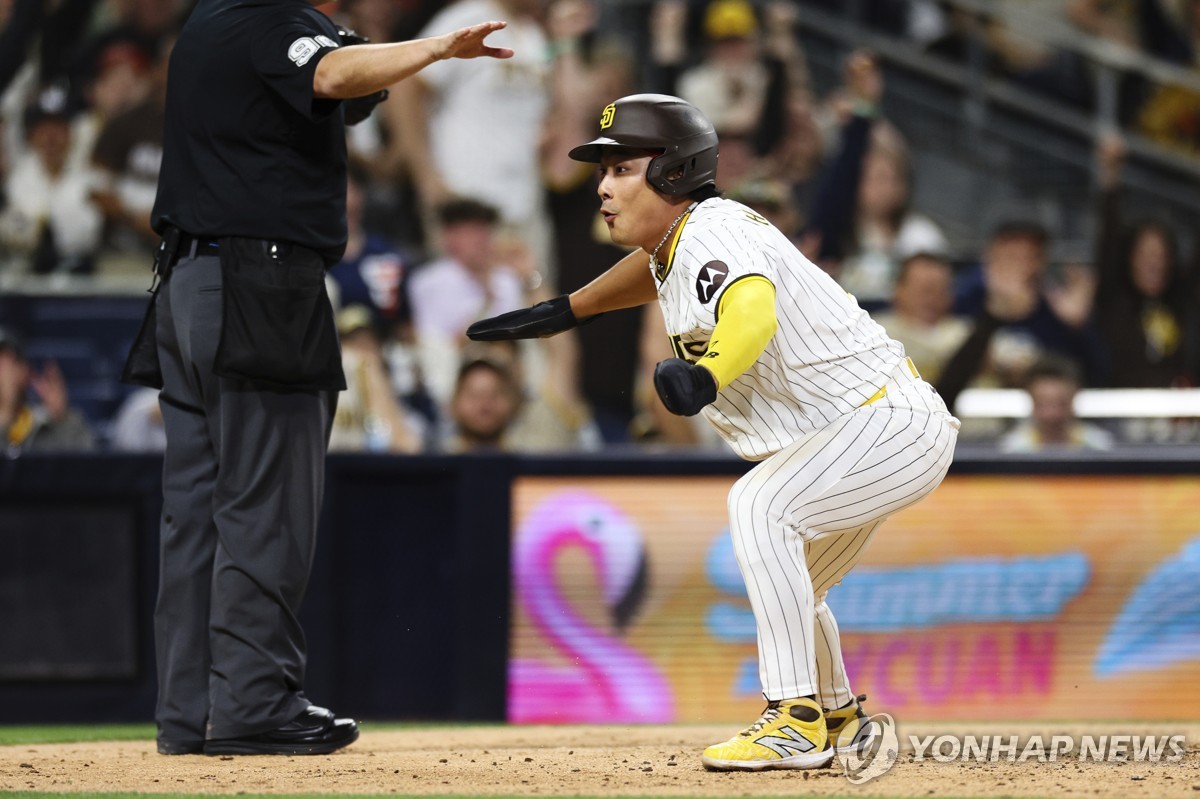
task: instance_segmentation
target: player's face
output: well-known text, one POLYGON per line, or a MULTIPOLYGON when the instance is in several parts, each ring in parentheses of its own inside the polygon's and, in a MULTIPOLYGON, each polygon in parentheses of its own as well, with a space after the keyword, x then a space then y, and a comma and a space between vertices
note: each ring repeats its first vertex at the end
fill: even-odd
POLYGON ((679 208, 653 189, 646 181, 646 172, 653 155, 613 149, 603 154, 600 166, 600 180, 598 191, 601 201, 601 213, 614 243, 627 246, 637 246, 651 253, 679 214, 679 208))

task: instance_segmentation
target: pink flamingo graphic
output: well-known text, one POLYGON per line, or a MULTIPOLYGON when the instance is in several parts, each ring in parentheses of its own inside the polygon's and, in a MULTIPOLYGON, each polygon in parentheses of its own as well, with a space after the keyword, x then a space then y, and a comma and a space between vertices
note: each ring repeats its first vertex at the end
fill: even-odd
POLYGON ((606 631, 589 626, 567 603, 554 578, 554 556, 565 547, 580 546, 587 552, 600 577, 604 599, 619 629, 629 619, 641 594, 645 577, 644 549, 638 530, 624 514, 602 499, 583 492, 571 491, 554 495, 533 509, 516 532, 513 557, 514 583, 520 603, 538 630, 572 666, 563 667, 532 659, 513 659, 508 666, 508 719, 516 723, 645 723, 668 722, 674 719, 674 701, 669 683, 648 658, 606 631))

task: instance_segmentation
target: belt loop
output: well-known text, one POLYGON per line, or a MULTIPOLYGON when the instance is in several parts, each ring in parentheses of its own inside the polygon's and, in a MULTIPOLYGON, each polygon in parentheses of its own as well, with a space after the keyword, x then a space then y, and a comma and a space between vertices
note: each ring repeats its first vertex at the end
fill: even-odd
POLYGON ((195 237, 192 237, 190 242, 189 255, 188 254, 189 259, 195 259, 197 252, 199 244, 199 239, 195 237))

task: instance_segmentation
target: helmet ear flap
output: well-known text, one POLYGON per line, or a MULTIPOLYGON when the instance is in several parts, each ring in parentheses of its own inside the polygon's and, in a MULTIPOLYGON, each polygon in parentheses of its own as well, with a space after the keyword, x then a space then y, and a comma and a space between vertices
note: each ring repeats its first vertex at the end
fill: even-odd
POLYGON ((689 194, 702 186, 715 181, 718 152, 714 142, 711 146, 702 141, 699 148, 692 152, 680 153, 678 149, 671 150, 652 160, 647 171, 647 181, 661 192, 670 196, 680 196, 689 194))

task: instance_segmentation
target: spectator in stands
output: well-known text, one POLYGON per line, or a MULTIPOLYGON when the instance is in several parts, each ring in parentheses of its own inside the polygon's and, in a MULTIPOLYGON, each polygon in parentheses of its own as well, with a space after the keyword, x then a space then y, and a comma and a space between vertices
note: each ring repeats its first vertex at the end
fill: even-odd
POLYGON ((422 436, 425 427, 416 416, 407 412, 394 396, 385 364, 383 343, 372 311, 363 305, 347 305, 337 313, 337 322, 347 389, 340 395, 332 428, 329 446, 330 451, 368 451, 413 454, 423 449, 422 436))
MULTIPOLYGON (((347 245, 340 262, 330 269, 329 276, 336 284, 339 302, 342 306, 359 305, 369 309, 378 324, 393 327, 411 322, 411 313, 404 287, 415 258, 390 242, 386 237, 367 230, 364 222, 368 176, 361 167, 351 166, 348 171, 346 207, 348 235, 347 245)), ((396 331, 388 330, 389 337, 396 331)))
POLYGON ((458 371, 450 407, 450 415, 453 427, 443 449, 456 453, 498 451, 506 449, 506 436, 521 407, 521 391, 517 378, 508 366, 495 359, 479 356, 464 360, 458 371))
POLYGON ((150 215, 157 189, 158 176, 162 158, 164 109, 168 63, 174 40, 168 37, 162 43, 150 73, 150 89, 145 99, 107 121, 101 129, 92 153, 93 179, 93 199, 103 211, 107 224, 107 255, 111 261, 132 264, 143 270, 159 239, 150 226, 150 215))
MULTIPOLYGON (((1163 144, 1195 155, 1200 153, 1200 94, 1193 89, 1168 83, 1140 87, 1139 106, 1135 123, 1140 131, 1163 144)), ((1189 0, 1181 4, 1182 12, 1172 15, 1160 0, 1143 0, 1138 6, 1143 48, 1152 55, 1193 71, 1200 65, 1200 4, 1189 0)))
POLYGON ((900 263, 910 254, 928 252, 944 256, 949 246, 940 227, 928 217, 911 208, 913 166, 907 145, 893 127, 879 127, 876 131, 862 168, 852 246, 843 264, 842 285, 862 301, 868 303, 886 302, 894 289, 900 263))
POLYGON ((1031 416, 1002 437, 998 445, 1004 452, 1039 452, 1052 449, 1079 450, 1107 450, 1113 445, 1113 436, 1102 428, 1080 421, 1075 414, 1074 401, 1080 386, 1080 376, 1075 366, 1067 360, 1050 357, 1038 361, 1028 372, 1025 386, 1032 403, 1031 416))
POLYGON ((697 107, 710 119, 724 142, 728 137, 751 136, 762 121, 771 75, 761 56, 757 16, 750 0, 711 0, 704 12, 704 30, 706 49, 703 61, 680 74, 677 94, 697 107))
POLYGON ((789 238, 798 242, 802 231, 803 215, 789 186, 782 180, 763 178, 743 182, 727 193, 728 197, 746 205, 764 217, 789 238))
MULTIPOLYGON (((732 190, 741 180, 765 177, 770 166, 762 159, 788 147, 787 136, 796 132, 791 126, 789 96, 808 87, 807 67, 795 33, 796 8, 793 3, 773 0, 762 7, 762 26, 753 4, 747 0, 710 0, 703 10, 702 29, 706 46, 698 63, 683 69, 674 85, 665 85, 662 91, 682 97, 705 112, 722 138, 722 156, 719 165, 721 184, 732 190)), ((684 39, 685 14, 658 12, 653 36, 668 42, 684 39)), ((671 53, 681 67, 684 47, 663 45, 656 49, 671 53)))
MULTIPOLYGON (((602 111, 611 98, 628 95, 634 82, 632 57, 618 44, 600 37, 596 29, 597 13, 594 0, 556 0, 548 6, 546 20, 554 61, 552 82, 554 113, 547 117, 541 152, 541 165, 553 233, 559 290, 572 291, 583 286, 625 253, 613 244, 596 209, 596 169, 569 158, 567 152, 579 142, 593 137, 602 111)), ((574 390, 590 408, 597 426, 606 443, 628 442, 630 425, 634 415, 634 380, 638 367, 639 314, 610 314, 567 334, 577 342, 579 384, 574 390)), ((544 343, 547 350, 559 345, 552 338, 544 343)), ((560 384, 567 375, 558 375, 560 384)))
POLYGON ((992 234, 980 266, 964 275, 957 288, 954 313, 973 319, 973 331, 958 354, 952 358, 937 385, 939 389, 961 388, 973 379, 979 383, 1015 388, 1024 385, 1025 372, 1039 356, 1053 352, 1082 366, 1089 384, 1103 385, 1108 368, 1098 336, 1087 320, 1094 284, 1083 268, 1065 269, 1066 282, 1054 282, 1047 276, 1049 233, 1037 222, 1019 220, 1001 223, 992 234))
POLYGON ((904 140, 895 128, 878 120, 884 91, 883 75, 874 56, 858 51, 847 62, 844 96, 849 105, 848 119, 843 127, 839 152, 821 179, 811 216, 809 251, 816 246, 816 262, 840 264, 834 278, 867 309, 877 308, 890 300, 901 260, 917 252, 944 253, 948 247, 944 234, 934 222, 911 208, 911 161, 904 140))
POLYGON ((54 362, 47 363, 39 373, 34 371, 26 357, 22 343, 12 331, 0 329, 0 444, 9 458, 25 453, 86 451, 94 449, 95 439, 79 413, 71 408, 66 384, 61 372, 54 362), (37 402, 31 401, 30 393, 36 395, 37 402))
POLYGON ((92 271, 102 229, 102 215, 90 198, 89 175, 84 167, 70 165, 71 129, 65 93, 56 87, 40 93, 24 114, 24 129, 28 153, 14 164, 5 184, 5 207, 0 213, 0 243, 23 256, 29 269, 37 273, 84 273, 92 271))
MULTIPOLYGON (((371 230, 415 252, 424 250, 421 210, 417 207, 406 147, 400 132, 403 103, 391 96, 364 120, 346 129, 347 148, 350 166, 359 168, 361 190, 365 193, 364 221, 371 230)), ((335 18, 355 32, 374 43, 400 41, 413 37, 429 18, 426 12, 440 10, 433 4, 398 3, 391 0, 344 0, 338 3, 335 18)))
POLYGON ((446 252, 445 256, 423 265, 412 274, 409 283, 409 295, 418 335, 437 335, 465 343, 465 329, 471 322, 498 309, 509 310, 518 307, 524 300, 529 283, 519 266, 501 263, 496 260, 499 213, 491 206, 469 199, 447 201, 439 210, 439 221, 446 252))
POLYGON ((381 234, 366 228, 366 216, 368 176, 361 166, 352 163, 348 171, 347 202, 348 241, 342 259, 329 271, 328 278, 333 284, 332 296, 340 306, 360 305, 370 311, 372 323, 381 336, 384 357, 394 393, 407 410, 417 413, 430 426, 437 421, 437 411, 426 387, 417 356, 417 341, 407 289, 407 281, 417 258, 381 234))
MULTIPOLYGON (((436 63, 395 87, 389 103, 396 102, 400 113, 402 144, 431 227, 437 210, 453 197, 470 197, 498 209, 502 223, 529 246, 542 275, 552 276, 550 235, 538 166, 538 145, 549 103, 550 68, 546 37, 538 18, 541 0, 457 0, 431 20, 419 37, 441 35, 479 19, 504 19, 508 27, 492 36, 496 46, 512 48, 516 54, 499 69, 487 69, 472 61, 449 60, 436 63)), ((436 230, 426 229, 427 244, 436 244, 436 230)))
POLYGON ((1071 31, 1064 0, 1052 0, 1035 5, 1026 0, 994 0, 994 11, 986 26, 986 39, 995 70, 1001 75, 1026 88, 1078 108, 1089 108, 1092 102, 1092 88, 1084 59, 1075 52, 1046 44, 1044 30, 1056 30, 1061 34, 1071 31))
POLYGON ((764 156, 763 171, 768 178, 788 184, 798 215, 797 226, 801 229, 807 226, 807 211, 814 203, 819 177, 824 160, 826 143, 817 116, 817 104, 808 86, 790 87, 784 102, 783 134, 776 146, 764 156))
POLYGON ((600 439, 587 407, 580 399, 574 374, 579 359, 569 338, 564 348, 554 338, 545 341, 520 343, 511 341, 468 344, 463 353, 458 380, 447 414, 453 424, 444 437, 449 452, 495 447, 514 452, 574 451, 599 447, 600 439))
POLYGON ((1129 49, 1137 49, 1140 43, 1137 6, 1156 3, 1158 0, 1139 0, 1132 2, 1105 0, 1066 0, 1063 10, 1065 18, 1077 28, 1093 36, 1106 39, 1129 49))
POLYGON ((1101 141, 1096 151, 1100 196, 1095 262, 1099 280, 1092 319, 1107 348, 1111 366, 1110 384, 1117 387, 1156 388, 1197 385, 1197 363, 1188 363, 1187 339, 1199 336, 1200 312, 1188 296, 1175 233, 1163 223, 1147 219, 1128 226, 1122 217, 1119 178, 1125 147, 1119 138, 1110 137, 1101 141))
POLYGON ((679 76, 686 65, 690 54, 689 35, 689 0, 655 0, 648 10, 647 25, 650 36, 649 51, 650 77, 645 88, 649 92, 672 94, 676 93, 679 76))
POLYGON ((468 325, 477 319, 520 307, 526 303, 530 291, 536 289, 538 274, 530 256, 518 249, 511 252, 520 258, 508 264, 498 258, 497 229, 500 215, 494 208, 474 200, 463 199, 449 201, 439 209, 440 237, 446 254, 415 269, 407 285, 422 369, 435 400, 444 405, 449 399, 454 383, 459 351, 466 342, 465 331, 468 325))
MULTIPOLYGON (((128 40, 115 40, 97 54, 93 68, 87 74, 84 91, 85 107, 73 120, 72 141, 72 162, 85 167, 92 162, 94 149, 102 130, 114 119, 142 103, 154 89, 153 52, 145 48, 150 45, 140 45, 128 40)), ((163 63, 161 80, 165 83, 165 65, 163 63)))
POLYGON ((953 267, 942 255, 918 252, 902 262, 889 310, 876 313, 874 317, 887 331, 890 336, 903 344, 906 352, 926 380, 936 384, 946 363, 962 345, 971 330, 966 321, 951 314, 953 303, 953 267))

